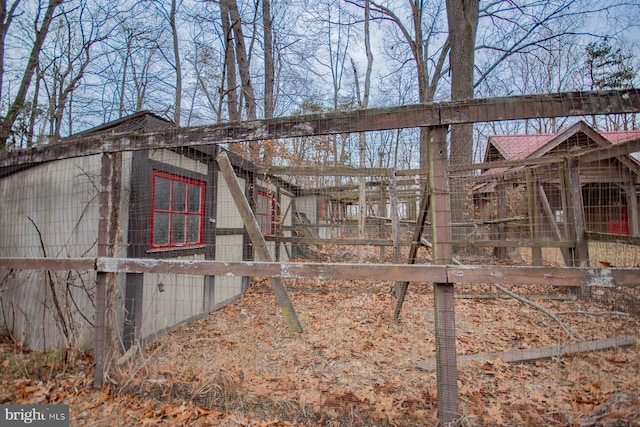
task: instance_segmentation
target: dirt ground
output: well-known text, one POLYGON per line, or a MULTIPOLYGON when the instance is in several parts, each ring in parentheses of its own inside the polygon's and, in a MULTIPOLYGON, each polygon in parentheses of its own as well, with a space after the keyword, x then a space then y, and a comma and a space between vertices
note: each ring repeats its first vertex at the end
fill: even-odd
MULTIPOLYGON (((438 417, 436 374, 419 368, 417 362, 435 358, 435 343, 432 286, 411 284, 398 322, 392 316, 396 301, 392 283, 294 281, 286 283, 305 331, 301 334, 289 333, 266 280, 256 282, 242 298, 219 311, 174 330, 111 364, 106 388, 98 391, 92 387, 92 358, 56 352, 33 353, 5 339, 0 346, 0 403, 68 403, 73 426, 165 425, 170 426, 303 426, 436 425, 438 417)), ((473 363, 459 369, 459 425, 640 426, 640 317, 619 314, 603 303, 577 300, 562 289, 513 288, 558 315, 568 328, 585 340, 632 335, 635 344, 598 352, 559 355, 549 360, 512 365, 497 359, 473 363)), ((456 312, 457 352, 462 355, 535 348, 580 341, 567 335, 554 320, 536 309, 501 294, 489 285, 457 286, 456 312)))

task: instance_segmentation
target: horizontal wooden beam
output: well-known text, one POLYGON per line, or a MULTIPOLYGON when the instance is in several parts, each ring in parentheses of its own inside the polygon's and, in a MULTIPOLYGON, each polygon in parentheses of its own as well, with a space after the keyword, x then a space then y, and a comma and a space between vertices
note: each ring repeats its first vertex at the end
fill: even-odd
POLYGON ((418 176, 425 175, 425 171, 417 169, 397 170, 391 168, 375 167, 361 167, 347 166, 338 167, 326 166, 317 166, 272 166, 260 168, 260 172, 266 174, 296 176, 333 176, 356 177, 387 177, 391 174, 398 176, 418 176))
POLYGON ((6 270, 93 271, 112 273, 151 273, 229 276, 279 277, 284 278, 310 278, 324 280, 354 280, 430 282, 463 284, 478 283, 494 283, 520 285, 577 286, 640 286, 640 268, 597 268, 541 267, 513 266, 475 266, 469 265, 459 266, 387 264, 286 263, 271 262, 233 262, 201 260, 114 258, 103 257, 95 258, 56 259, 50 258, 0 258, 0 269, 6 270))
POLYGON ((322 280, 342 279, 347 280, 365 280, 388 281, 405 280, 417 282, 429 282, 447 280, 446 268, 442 266, 423 265, 371 264, 303 263, 233 262, 192 260, 188 261, 170 260, 98 258, 97 266, 100 271, 113 272, 180 274, 193 274, 229 276, 277 277, 284 278, 310 278, 322 280))
POLYGON ((575 241, 565 240, 527 240, 523 239, 521 240, 473 240, 453 241, 452 243, 456 248, 466 247, 479 248, 483 247, 524 248, 538 247, 547 248, 571 248, 575 247, 576 243, 575 241))
MULTIPOLYGON (((571 248, 575 247, 575 241, 561 240, 563 241, 541 240, 532 241, 524 240, 474 240, 452 241, 453 247, 498 247, 521 248, 539 247, 546 248, 571 248)), ((386 239, 324 238, 292 237, 286 237, 278 236, 266 238, 267 240, 282 243, 289 243, 305 245, 333 245, 356 246, 393 246, 393 241, 386 239)), ((326 225, 315 225, 303 226, 306 228, 311 228, 336 227, 336 225, 328 224, 326 225)), ((404 240, 399 243, 403 246, 412 246, 412 241, 408 240, 404 240)))
POLYGON ((623 243, 636 246, 640 246, 640 237, 636 236, 623 235, 606 233, 595 232, 585 231, 585 238, 590 241, 596 241, 618 243, 623 243))
POLYGON ((96 258, 29 258, 7 257, 0 257, 0 269, 7 270, 32 270, 55 271, 90 271, 96 269, 96 258))
POLYGON ((34 164, 59 159, 84 156, 106 152, 129 151, 206 145, 260 140, 395 129, 507 120, 640 112, 640 92, 636 89, 593 92, 575 92, 476 99, 340 112, 324 113, 183 128, 170 128, 152 131, 138 131, 116 134, 107 134, 72 136, 61 141, 24 150, 5 150, 0 153, 0 168, 13 167, 17 165, 34 164))
MULTIPOLYGON (((509 351, 493 353, 466 355, 458 356, 458 367, 464 367, 468 366, 470 362, 480 362, 499 359, 506 363, 520 363, 531 362, 580 353, 601 351, 619 347, 630 346, 634 344, 635 340, 633 336, 626 335, 624 336, 614 337, 561 345, 509 351)), ((430 359, 416 362, 416 366, 420 369, 427 371, 435 371, 436 367, 436 359, 430 359)))
POLYGON ((626 142, 604 147, 599 147, 577 155, 574 157, 578 157, 581 163, 586 163, 595 162, 636 152, 640 152, 640 137, 626 142))
POLYGON ((482 283, 488 284, 497 283, 501 284, 524 285, 569 286, 571 287, 590 286, 610 287, 615 286, 635 286, 640 285, 640 268, 604 268, 600 269, 584 268, 554 267, 499 266, 452 266, 447 268, 447 278, 450 283, 465 283, 469 284, 482 283))

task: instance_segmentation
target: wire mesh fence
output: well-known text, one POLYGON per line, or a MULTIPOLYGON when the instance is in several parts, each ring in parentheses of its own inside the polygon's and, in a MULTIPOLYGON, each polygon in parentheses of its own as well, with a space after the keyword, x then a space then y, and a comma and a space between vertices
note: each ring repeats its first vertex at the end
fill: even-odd
MULTIPOLYGON (((161 368, 165 356, 207 359, 196 351, 220 352, 218 368, 225 369, 225 351, 243 349, 245 365, 206 390, 185 384, 160 390, 194 400, 200 395, 213 408, 251 371, 258 388, 280 371, 288 381, 298 381, 300 407, 321 417, 319 408, 361 404, 368 416, 394 423, 411 413, 410 420, 455 420, 463 412, 490 411, 476 400, 486 380, 471 375, 486 360, 525 361, 629 345, 637 334, 640 219, 638 209, 640 131, 606 129, 613 116, 585 121, 580 117, 549 133, 517 133, 523 122, 508 122, 511 132, 478 139, 469 158, 447 157, 458 143, 448 133, 449 125, 478 122, 475 135, 483 135, 499 120, 639 111, 640 101, 635 90, 605 93, 550 95, 374 110, 331 116, 322 115, 178 130, 154 114, 141 113, 50 146, 19 152, 5 152, 0 159, 0 192, 3 204, 0 225, 0 312, 6 332, 34 349, 57 347, 93 349, 102 368, 119 359, 114 368, 127 385, 135 371, 135 355, 152 353, 161 368), (307 334, 298 347, 282 341, 280 316, 307 334), (202 348, 187 336, 210 331, 202 348), (260 339, 247 331, 256 328, 276 337, 260 339), (164 336, 170 330, 180 346, 174 349, 164 336), (172 351, 155 354, 160 342, 172 351), (298 366, 287 364, 293 354, 301 360, 298 366), (437 389, 435 396, 417 389, 437 389), (595 320, 606 317, 607 329, 595 320), (292 373, 310 374, 306 381, 292 373), (275 293, 277 304, 264 297, 275 293)), ((539 392, 561 409, 569 397, 539 392)), ((533 381, 514 395, 532 394, 541 383, 533 381)), ((572 373, 543 369, 545 379, 572 373)), ((296 398, 285 385, 281 384, 283 401, 296 398)), ((515 391, 497 386, 493 399, 515 391)), ((638 378, 637 363, 628 372, 638 378)))

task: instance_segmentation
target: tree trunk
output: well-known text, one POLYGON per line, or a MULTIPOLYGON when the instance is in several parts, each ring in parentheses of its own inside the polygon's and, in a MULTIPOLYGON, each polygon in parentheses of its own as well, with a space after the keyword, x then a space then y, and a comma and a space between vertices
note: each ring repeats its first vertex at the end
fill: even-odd
POLYGON ((50 0, 47 7, 40 29, 36 31, 35 38, 23 76, 15 98, 1 124, 0 125, 0 148, 5 147, 8 139, 11 134, 13 126, 17 118, 20 111, 24 106, 28 90, 39 61, 39 55, 48 32, 50 24, 52 20, 55 9, 61 4, 63 0, 50 0))
POLYGON ((236 91, 237 87, 236 63, 233 45, 233 38, 230 20, 229 19, 229 11, 226 2, 220 2, 222 28, 225 35, 225 68, 227 80, 227 91, 226 89, 228 116, 230 121, 240 121, 241 117, 237 93, 236 91))
POLYGON ((273 50, 274 49, 273 42, 272 23, 269 0, 263 0, 262 3, 263 23, 264 37, 264 52, 265 70, 264 93, 264 118, 272 118, 273 116, 275 107, 274 100, 275 68, 273 50))
POLYGON ((170 20, 170 24, 173 40, 173 47, 175 66, 174 64, 176 82, 175 83, 175 91, 174 122, 179 128, 180 124, 181 109, 182 87, 182 80, 181 65, 179 49, 179 42, 176 21, 176 13, 177 11, 176 0, 172 0, 171 3, 170 20))
POLYGON ((236 0, 222 0, 221 5, 225 5, 229 13, 231 20, 231 29, 233 34, 233 38, 235 42, 235 52, 238 69, 241 81, 242 93, 245 103, 247 119, 254 120, 257 118, 255 98, 250 76, 250 64, 247 55, 242 27, 242 22, 237 5, 236 0))
MULTIPOLYGON (((479 15, 478 0, 446 0, 449 30, 450 52, 449 57, 451 77, 451 100, 473 99, 474 95, 474 60, 475 38, 479 15)), ((450 163, 456 165, 467 165, 473 163, 473 124, 451 126, 450 163)), ((464 178, 471 172, 467 172, 451 180, 450 187, 451 194, 452 222, 459 222, 473 218, 473 203, 472 196, 464 178)), ((473 230, 469 228, 458 229, 454 239, 467 239, 473 230)))
MULTIPOLYGON (((274 97, 275 69, 273 52, 274 46, 272 28, 272 23, 269 0, 262 0, 263 27, 264 61, 265 72, 264 83, 264 118, 272 118, 274 113, 275 106, 274 97)), ((267 144, 263 144, 263 154, 262 161, 269 166, 272 162, 274 151, 276 149, 275 140, 273 145, 267 144)))
MULTIPOLYGON (((479 15, 478 0, 446 0, 449 30, 450 50, 449 54, 451 77, 451 100, 457 100, 473 99, 474 95, 474 55, 476 31, 479 15)), ((471 164, 473 160, 473 125, 452 126, 450 162, 454 164, 471 164)))
MULTIPOLYGON (((370 78, 372 69, 373 57, 370 45, 370 0, 365 0, 365 20, 364 24, 365 45, 367 60, 367 68, 365 78, 365 83, 364 92, 361 99, 358 81, 358 76, 355 64, 352 58, 352 66, 354 70, 356 89, 358 97, 359 107, 363 109, 367 109, 370 93, 370 78)), ((366 198, 366 177, 361 177, 359 185, 359 211, 358 232, 360 240, 365 238, 366 216, 367 203, 366 198)), ((365 168, 365 157, 367 141, 365 132, 359 133, 359 163, 361 168, 365 168)), ((363 246, 358 246, 358 259, 360 263, 364 263, 364 255, 363 246)))
POLYGON ((20 3, 20 0, 16 0, 11 6, 11 8, 7 12, 6 0, 2 0, 0 3, 0 99, 2 99, 2 94, 4 71, 4 64, 5 42, 8 32, 14 17, 15 17, 15 12, 20 3))

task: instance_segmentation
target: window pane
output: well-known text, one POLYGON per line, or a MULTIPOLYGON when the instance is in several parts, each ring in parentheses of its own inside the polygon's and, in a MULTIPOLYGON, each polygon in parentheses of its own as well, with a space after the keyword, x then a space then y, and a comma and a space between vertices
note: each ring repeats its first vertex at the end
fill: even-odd
POLYGON ((170 189, 171 181, 168 179, 160 177, 155 177, 154 198, 154 205, 155 209, 169 210, 170 203, 169 205, 170 196, 170 189))
POLYGON ((271 234, 271 218, 268 216, 259 216, 260 228, 262 233, 265 234, 271 234))
POLYGON ((265 201, 265 197, 262 195, 258 195, 257 202, 257 212, 260 213, 264 213, 266 204, 265 201))
POLYGON ((187 184, 182 181, 173 181, 173 191, 172 206, 172 210, 184 212, 186 209, 186 188, 187 184))
POLYGON ((201 219, 200 215, 188 215, 188 222, 187 233, 188 231, 187 241, 190 243, 200 243, 200 225, 201 219))
POLYGON ((188 211, 193 213, 196 212, 200 212, 201 200, 201 186, 197 185, 189 184, 189 200, 188 211))
POLYGON ((171 222, 171 240, 172 244, 185 244, 185 214, 173 214, 171 222))
POLYGON ((170 214, 166 213, 160 213, 156 212, 154 215, 153 232, 153 244, 157 246, 168 245, 169 243, 169 222, 170 214))

